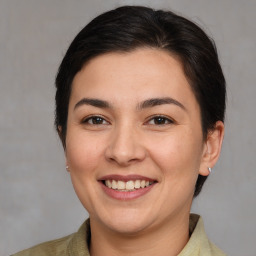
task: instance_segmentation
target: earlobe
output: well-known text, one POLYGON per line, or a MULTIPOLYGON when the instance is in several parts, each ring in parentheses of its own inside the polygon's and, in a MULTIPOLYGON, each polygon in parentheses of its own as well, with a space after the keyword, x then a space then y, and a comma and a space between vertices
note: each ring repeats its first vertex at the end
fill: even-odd
POLYGON ((221 151, 222 143, 224 135, 224 126, 223 122, 219 121, 217 122, 216 123, 215 128, 208 133, 206 143, 205 141, 205 146, 199 172, 202 176, 208 176, 210 173, 213 167, 216 163, 219 157, 221 151))
POLYGON ((59 125, 57 128, 58 134, 63 146, 65 152, 66 147, 65 142, 65 138, 64 138, 62 126, 59 125))
POLYGON ((57 129, 59 137, 61 137, 62 133, 62 126, 58 125, 57 129))

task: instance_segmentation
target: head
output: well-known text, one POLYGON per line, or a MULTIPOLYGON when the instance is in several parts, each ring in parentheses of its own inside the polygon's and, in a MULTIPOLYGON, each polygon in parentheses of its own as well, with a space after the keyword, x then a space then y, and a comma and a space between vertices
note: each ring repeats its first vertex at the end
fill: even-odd
MULTIPOLYGON (((192 91, 198 103, 200 110, 201 127, 202 131, 203 139, 206 140, 209 133, 214 130, 215 126, 218 121, 224 122, 225 104, 226 91, 225 90, 225 80, 220 66, 216 49, 213 41, 196 25, 190 21, 169 11, 157 11, 144 7, 138 7, 129 6, 125 7, 121 7, 98 16, 85 27, 80 32, 75 38, 68 49, 59 68, 56 80, 56 115, 55 124, 65 150, 66 144, 66 136, 69 104, 73 81, 78 72, 89 62, 99 56, 110 53, 129 53, 144 48, 161 50, 176 58, 181 64, 192 91)), ((207 177, 199 174, 197 179, 194 196, 199 194, 207 177)))

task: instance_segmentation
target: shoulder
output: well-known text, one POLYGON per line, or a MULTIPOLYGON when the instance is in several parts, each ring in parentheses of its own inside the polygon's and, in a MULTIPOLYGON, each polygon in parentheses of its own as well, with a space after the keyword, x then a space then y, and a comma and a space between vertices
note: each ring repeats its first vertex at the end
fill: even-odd
POLYGON ((226 254, 215 245, 213 243, 209 242, 209 246, 210 250, 212 256, 227 256, 226 254))
POLYGON ((77 232, 65 237, 40 244, 12 255, 13 256, 81 256, 79 255, 89 256, 89 252, 88 247, 90 240, 90 223, 88 218, 82 225, 77 232))
POLYGON ((55 255, 53 256, 63 255, 63 256, 67 255, 67 251, 68 245, 71 240, 73 236, 73 234, 62 238, 46 242, 43 243, 35 246, 29 249, 24 250, 13 255, 14 256, 36 256, 34 255, 41 256, 48 256, 55 255))
POLYGON ((179 255, 180 256, 225 256, 226 254, 224 253, 217 247, 212 243, 209 240, 206 234, 202 218, 198 215, 194 214, 190 214, 190 238, 187 244, 179 255))

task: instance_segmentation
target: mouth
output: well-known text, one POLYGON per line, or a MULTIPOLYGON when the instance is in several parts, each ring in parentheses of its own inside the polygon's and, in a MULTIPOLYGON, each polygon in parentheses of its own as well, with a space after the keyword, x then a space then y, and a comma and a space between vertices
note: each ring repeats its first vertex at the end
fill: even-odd
POLYGON ((102 185, 104 191, 110 196, 116 199, 134 199, 143 195, 149 191, 150 191, 153 186, 157 183, 157 181, 146 177, 130 175, 128 176, 112 175, 110 176, 102 177, 99 181, 102 185))
POLYGON ((144 180, 138 180, 140 179, 134 180, 129 180, 125 182, 126 181, 118 180, 113 180, 107 179, 109 180, 104 180, 103 183, 105 186, 111 189, 116 190, 123 192, 130 192, 134 191, 148 187, 154 183, 154 181, 144 180))

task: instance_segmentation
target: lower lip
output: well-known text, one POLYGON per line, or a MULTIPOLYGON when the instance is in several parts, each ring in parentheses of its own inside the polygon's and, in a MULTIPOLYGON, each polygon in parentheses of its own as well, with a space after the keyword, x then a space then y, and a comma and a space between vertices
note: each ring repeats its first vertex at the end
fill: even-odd
POLYGON ((154 183, 151 185, 147 187, 134 190, 135 191, 120 191, 112 189, 111 189, 106 186, 101 182, 100 183, 105 193, 112 198, 119 200, 130 200, 138 198, 144 195, 150 191, 156 183, 154 183))

